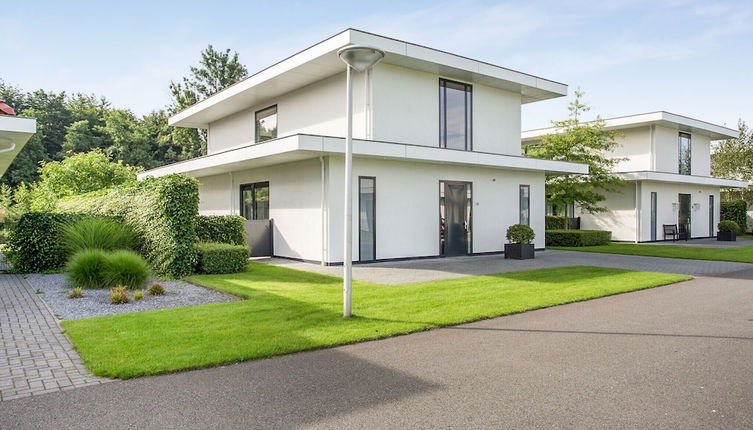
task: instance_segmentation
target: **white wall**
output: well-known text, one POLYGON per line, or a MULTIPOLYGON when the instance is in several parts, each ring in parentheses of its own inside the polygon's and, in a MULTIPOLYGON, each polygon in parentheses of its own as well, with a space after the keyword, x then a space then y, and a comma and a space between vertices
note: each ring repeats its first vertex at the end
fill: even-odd
POLYGON ((240 198, 240 185, 249 183, 269 181, 270 187, 270 216, 274 221, 274 249, 275 255, 287 257, 319 261, 321 257, 322 220, 321 215, 321 167, 318 158, 304 161, 248 170, 233 172, 231 185, 231 174, 225 174, 198 178, 200 198, 199 213, 207 215, 239 214, 240 198))
MULTIPOLYGON (((377 241, 376 250, 378 259, 426 256, 435 256, 439 254, 439 180, 473 182, 473 253, 501 251, 506 240, 505 235, 507 227, 519 222, 518 199, 519 185, 531 185, 531 226, 536 234, 535 247, 544 248, 544 174, 509 170, 476 168, 435 164, 402 162, 373 159, 357 158, 354 163, 354 213, 357 213, 357 176, 376 176, 376 221, 377 241)), ((342 196, 343 158, 333 156, 329 163, 328 195, 330 204, 329 221, 330 227, 329 262, 342 262, 342 196)), ((354 245, 353 259, 358 259, 358 228, 356 216, 353 228, 354 245)))
POLYGON ((651 241, 651 233, 650 229, 651 223, 650 198, 651 192, 657 192, 657 240, 663 240, 662 224, 678 224, 678 209, 673 207, 673 203, 679 203, 678 194, 682 193, 691 195, 691 237, 709 237, 709 195, 714 195, 714 231, 711 235, 715 235, 715 230, 720 218, 720 202, 719 187, 700 186, 643 181, 641 187, 641 203, 642 207, 641 216, 641 234, 640 241, 651 241), (692 207, 696 203, 700 205, 698 209, 692 207))
MULTIPOLYGON (((680 130, 662 126, 655 126, 655 139, 657 151, 656 158, 657 171, 673 173, 678 173, 679 143, 679 136, 680 130)), ((691 136, 691 171, 692 175, 701 176, 710 176, 710 140, 708 136, 696 133, 689 133, 691 136)))
POLYGON ((582 212, 577 213, 581 218, 581 229, 588 230, 607 230, 612 232, 612 240, 621 241, 635 241, 636 236, 635 199, 636 191, 634 182, 628 182, 621 186, 621 193, 605 193, 606 200, 600 204, 610 209, 606 212, 593 214, 582 212))
POLYGON ((703 176, 711 176, 710 167, 711 162, 710 159, 710 138, 701 134, 693 133, 691 136, 691 171, 692 175, 703 176))
POLYGON ((625 172, 646 171, 651 170, 651 131, 649 126, 626 129, 619 132, 622 134, 615 139, 619 145, 613 152, 613 158, 627 158, 616 165, 613 171, 618 172, 625 172))
MULTIPOLYGON (((398 142, 437 147, 439 143, 439 75, 386 64, 378 64, 373 71, 373 127, 375 140, 398 142)), ((521 99, 519 94, 498 89, 468 81, 473 87, 473 150, 478 151, 514 155, 521 155, 520 137, 521 127, 521 99)))

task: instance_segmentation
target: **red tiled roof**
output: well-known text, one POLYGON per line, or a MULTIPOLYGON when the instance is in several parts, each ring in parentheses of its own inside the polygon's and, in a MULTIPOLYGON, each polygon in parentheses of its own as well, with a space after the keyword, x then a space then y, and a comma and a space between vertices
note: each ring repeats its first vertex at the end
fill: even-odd
POLYGON ((15 115, 15 113, 14 109, 7 104, 2 100, 0 100, 0 115, 15 115))

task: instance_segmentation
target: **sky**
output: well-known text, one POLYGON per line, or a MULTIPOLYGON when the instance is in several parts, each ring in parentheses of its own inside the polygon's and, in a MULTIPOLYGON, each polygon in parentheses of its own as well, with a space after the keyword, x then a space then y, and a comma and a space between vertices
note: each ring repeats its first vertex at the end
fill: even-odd
POLYGON ((634 0, 568 1, 378 1, 374 2, 254 1, 165 1, 91 2, 71 0, 67 1, 4 2, 0 14, 0 79, 29 91, 37 89, 98 94, 109 99, 114 107, 128 108, 141 115, 163 107, 170 102, 169 83, 187 74, 189 66, 198 63, 199 54, 208 44, 237 51, 251 74, 349 27, 355 28, 439 49, 568 84, 571 96, 523 105, 523 130, 549 126, 551 121, 564 118, 574 90, 580 87, 591 110, 588 117, 610 117, 664 110, 735 128, 739 118, 753 124, 753 1, 634 0))

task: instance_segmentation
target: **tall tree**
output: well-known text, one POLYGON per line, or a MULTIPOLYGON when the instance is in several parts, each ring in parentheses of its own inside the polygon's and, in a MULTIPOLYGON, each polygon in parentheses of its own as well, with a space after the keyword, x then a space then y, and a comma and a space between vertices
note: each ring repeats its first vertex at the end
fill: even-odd
MULTIPOLYGON (((724 140, 717 143, 713 148, 711 156, 711 170, 713 176, 735 179, 752 182, 753 180, 753 131, 741 118, 738 123, 739 135, 737 138, 724 140)), ((753 185, 743 189, 725 189, 722 194, 724 199, 736 200, 741 199, 747 201, 749 205, 753 204, 753 185)))
POLYGON ((542 136, 540 143, 527 149, 527 154, 532 157, 583 163, 589 165, 589 173, 585 175, 576 174, 562 175, 546 175, 546 191, 548 203, 561 207, 570 204, 575 204, 582 210, 592 214, 606 211, 605 207, 599 204, 605 200, 604 192, 618 192, 623 181, 612 173, 612 168, 623 159, 610 157, 610 153, 619 145, 616 141, 617 132, 605 129, 605 121, 599 117, 594 121, 581 122, 580 117, 591 108, 581 100, 584 93, 577 89, 574 100, 568 106, 569 116, 566 120, 552 122, 556 129, 555 133, 542 136))

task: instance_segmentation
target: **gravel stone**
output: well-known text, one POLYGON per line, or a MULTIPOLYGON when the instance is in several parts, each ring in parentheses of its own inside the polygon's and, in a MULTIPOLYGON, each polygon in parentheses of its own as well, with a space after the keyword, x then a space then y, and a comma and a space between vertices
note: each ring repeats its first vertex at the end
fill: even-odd
POLYGON ((67 297, 71 289, 65 274, 29 274, 24 277, 35 291, 41 291, 39 295, 50 307, 55 315, 61 320, 85 318, 170 308, 234 301, 239 299, 225 293, 191 284, 182 280, 172 281, 157 281, 165 287, 166 292, 165 296, 150 296, 145 293, 143 299, 137 301, 133 299, 133 294, 136 290, 129 291, 130 303, 114 305, 109 303, 109 289, 83 289, 84 297, 72 300, 67 297))

